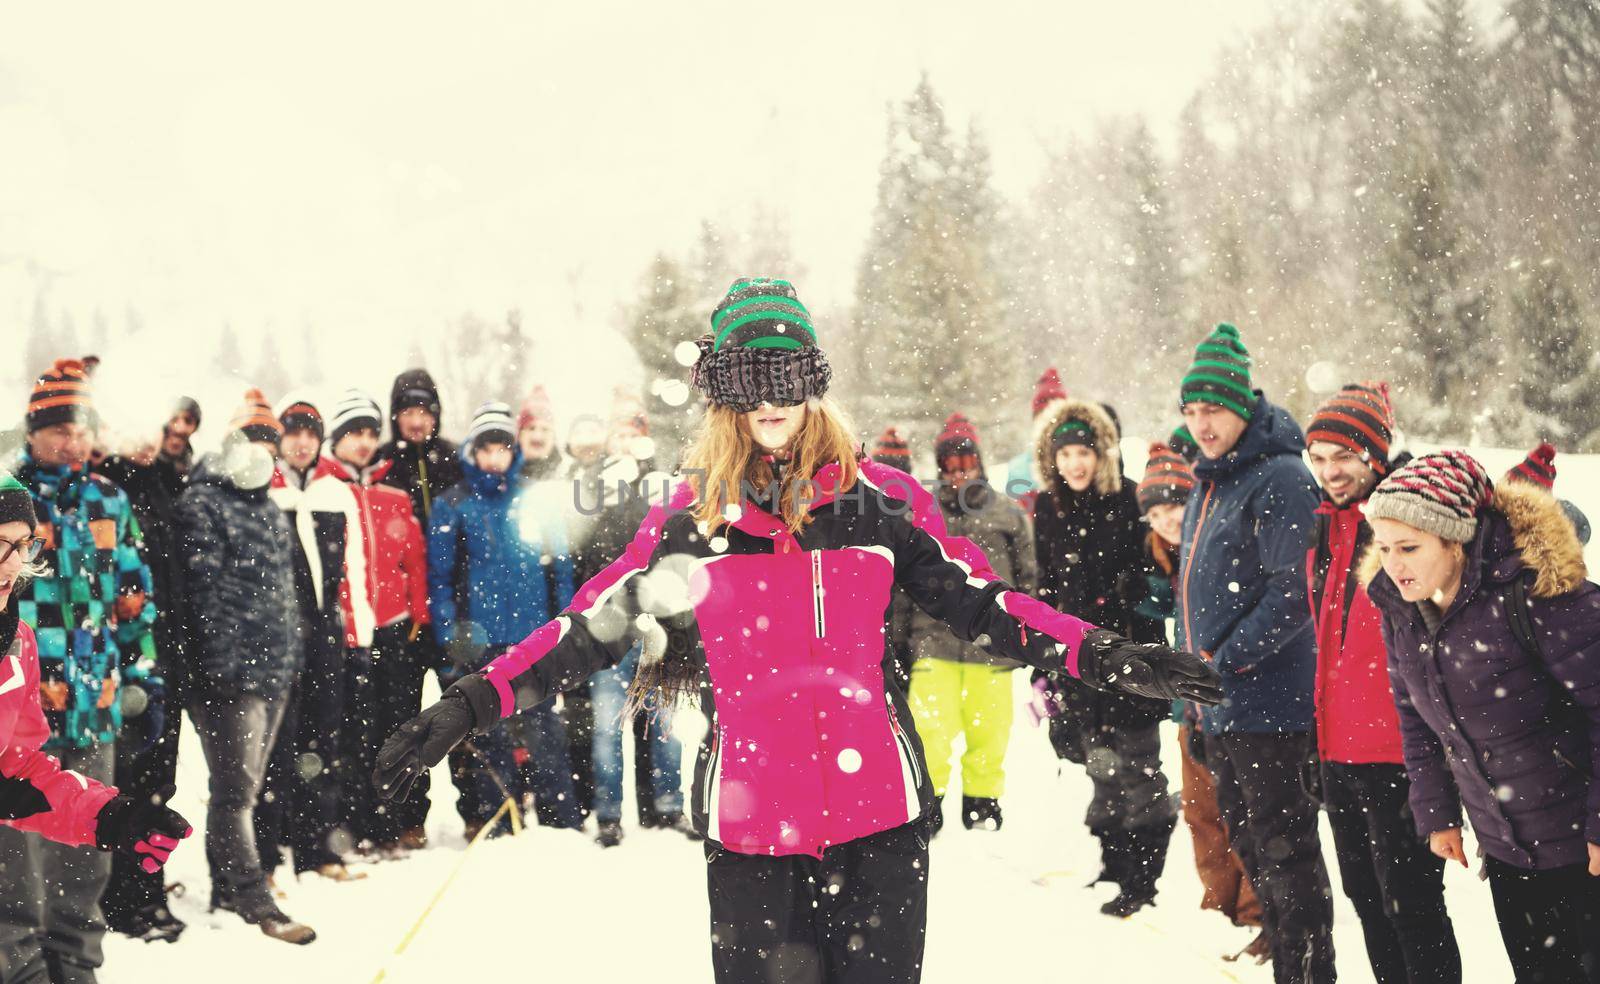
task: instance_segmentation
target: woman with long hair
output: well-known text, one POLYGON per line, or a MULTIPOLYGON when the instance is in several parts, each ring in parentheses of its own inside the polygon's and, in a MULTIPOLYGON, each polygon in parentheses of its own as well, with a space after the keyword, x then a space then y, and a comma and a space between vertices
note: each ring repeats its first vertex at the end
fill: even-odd
POLYGON ((714 732, 697 760, 691 820, 706 839, 714 970, 718 982, 835 981, 917 982, 921 976, 928 865, 925 819, 934 801, 928 770, 902 687, 886 669, 885 614, 895 584, 962 638, 1034 666, 1143 695, 1215 702, 1220 696, 1215 672, 1196 658, 1159 645, 1138 645, 1048 607, 999 581, 971 542, 948 536, 935 498, 903 472, 863 459, 843 412, 825 394, 832 374, 807 312, 786 280, 738 280, 717 307, 691 378, 711 404, 673 492, 650 510, 624 554, 583 586, 569 609, 482 670, 464 678, 385 743, 374 778, 382 795, 404 797, 412 781, 467 735, 617 663, 642 633, 647 656, 629 692, 635 706, 653 693, 668 701, 695 696, 701 673, 709 672, 714 732))

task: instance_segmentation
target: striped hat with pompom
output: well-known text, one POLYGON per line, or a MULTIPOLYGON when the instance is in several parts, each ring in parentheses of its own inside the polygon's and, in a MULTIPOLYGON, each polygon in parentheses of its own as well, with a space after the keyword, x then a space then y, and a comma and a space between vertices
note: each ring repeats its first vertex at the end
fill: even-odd
POLYGON ((1363 508, 1367 520, 1390 519, 1454 542, 1467 543, 1476 535, 1478 513, 1493 497, 1493 485, 1481 463, 1464 451, 1447 450, 1413 459, 1379 484, 1363 508))
POLYGON ((1250 374, 1251 358, 1240 337, 1238 329, 1230 323, 1220 323, 1197 347, 1193 364, 1183 379, 1180 392, 1180 407, 1192 403, 1208 403, 1228 409, 1248 421, 1252 418, 1257 400, 1252 387, 1250 374))
POLYGON ((1543 442, 1532 451, 1525 460, 1506 473, 1505 481, 1522 481, 1537 485, 1551 492, 1557 475, 1554 461, 1557 451, 1550 442, 1543 442))
POLYGON ((260 389, 252 387, 246 390, 243 401, 230 420, 229 431, 242 431, 247 440, 267 442, 275 445, 280 442, 284 428, 260 389))
POLYGON ((1394 427, 1394 416, 1387 382, 1363 382, 1346 385, 1326 401, 1315 411, 1306 432, 1306 443, 1328 442, 1346 448, 1356 453, 1380 474, 1387 472, 1394 427))
POLYGON ((826 393, 833 372, 817 341, 812 319, 789 281, 770 278, 742 278, 734 282, 711 316, 711 332, 696 341, 700 354, 691 371, 691 383, 712 402, 742 412, 754 411, 764 402, 779 406, 795 405, 826 393))
POLYGON ((1195 485, 1195 477, 1189 462, 1181 455, 1168 446, 1154 442, 1150 447, 1144 475, 1137 487, 1137 499, 1141 513, 1147 513, 1157 505, 1165 504, 1184 505, 1195 485))
POLYGON ((57 359, 51 368, 40 375, 35 383, 26 412, 26 428, 30 434, 41 429, 65 423, 77 423, 93 427, 96 419, 91 396, 91 386, 88 374, 81 361, 74 359, 57 359))

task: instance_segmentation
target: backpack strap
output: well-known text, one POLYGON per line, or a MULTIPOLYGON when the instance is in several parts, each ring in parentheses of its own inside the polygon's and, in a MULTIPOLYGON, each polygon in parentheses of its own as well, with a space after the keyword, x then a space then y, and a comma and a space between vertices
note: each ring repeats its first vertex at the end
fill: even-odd
POLYGON ((1535 632, 1528 600, 1526 578, 1519 574, 1510 584, 1508 599, 1507 614, 1510 630, 1526 655, 1542 669, 1544 665, 1543 653, 1535 632))

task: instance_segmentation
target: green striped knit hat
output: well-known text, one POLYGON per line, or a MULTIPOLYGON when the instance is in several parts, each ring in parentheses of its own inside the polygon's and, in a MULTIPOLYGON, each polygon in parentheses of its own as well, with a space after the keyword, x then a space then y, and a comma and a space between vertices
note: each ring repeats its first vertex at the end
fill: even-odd
POLYGON ((725 405, 739 412, 750 412, 766 401, 776 405, 792 405, 826 393, 832 373, 826 357, 818 345, 809 313, 801 303, 791 282, 768 278, 742 278, 734 282, 711 316, 711 333, 697 340, 700 354, 691 372, 691 383, 713 403, 725 405))
POLYGON ((1217 405, 1234 412, 1247 421, 1251 420, 1257 400, 1250 381, 1250 355, 1240 339, 1238 330, 1233 324, 1221 323, 1197 346, 1195 360, 1182 382, 1180 407, 1195 402, 1217 405))

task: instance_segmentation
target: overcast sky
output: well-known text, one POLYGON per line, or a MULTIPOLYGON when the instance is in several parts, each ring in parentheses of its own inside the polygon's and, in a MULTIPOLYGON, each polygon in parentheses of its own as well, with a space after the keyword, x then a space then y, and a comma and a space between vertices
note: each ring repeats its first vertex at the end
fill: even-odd
POLYGON ((997 182, 1008 195, 1027 192, 1049 147, 1101 115, 1139 110, 1168 125, 1210 67, 1220 45, 1262 21, 1272 0, 1176 0, 759 4, 681 3, 278 4, 248 7, 207 2, 101 5, 31 4, 9 8, 0 27, 0 303, 6 335, 27 324, 37 283, 47 283, 52 306, 76 311, 80 328, 95 305, 114 315, 136 304, 159 340, 208 350, 225 319, 246 334, 318 325, 330 362, 393 370, 416 334, 437 338, 445 321, 469 309, 493 317, 514 306, 541 337, 567 339, 573 358, 616 354, 605 329, 635 292, 651 253, 687 247, 703 217, 742 229, 757 206, 787 217, 795 252, 808 271, 799 289, 821 321, 844 317, 874 198, 888 102, 905 98, 926 70, 958 127, 975 116, 991 141, 997 182))

